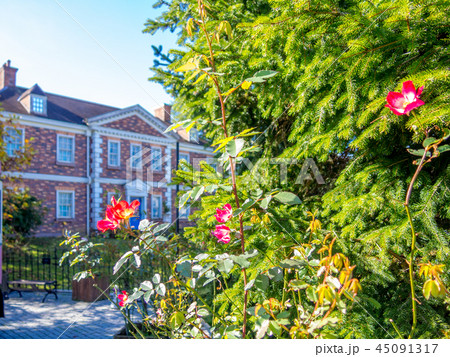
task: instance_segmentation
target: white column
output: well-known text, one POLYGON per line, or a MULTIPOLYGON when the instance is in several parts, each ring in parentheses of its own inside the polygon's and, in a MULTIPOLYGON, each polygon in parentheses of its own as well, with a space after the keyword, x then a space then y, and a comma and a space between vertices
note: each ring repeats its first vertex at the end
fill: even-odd
POLYGON ((101 165, 102 161, 101 155, 102 151, 101 144, 103 140, 99 133, 93 130, 92 139, 92 173, 91 177, 92 183, 92 209, 93 227, 96 227, 96 222, 104 218, 100 214, 103 209, 102 204, 102 189, 99 181, 102 171, 101 165))

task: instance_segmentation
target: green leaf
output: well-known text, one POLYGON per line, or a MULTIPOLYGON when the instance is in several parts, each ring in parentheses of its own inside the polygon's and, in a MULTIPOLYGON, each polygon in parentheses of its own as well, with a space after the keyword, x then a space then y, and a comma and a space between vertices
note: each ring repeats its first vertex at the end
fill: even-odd
POLYGON ((282 203, 292 205, 300 204, 301 202, 301 200, 295 194, 288 192, 281 192, 273 196, 276 199, 282 203))
POLYGON ((227 274, 230 273, 230 272, 234 265, 234 262, 230 259, 223 259, 225 260, 220 260, 217 265, 218 270, 227 274))
POLYGON ((203 193, 205 191, 205 187, 203 186, 196 186, 192 191, 191 197, 192 201, 196 201, 203 193))
POLYGON ((141 289, 146 291, 154 289, 153 288, 153 284, 149 281, 145 281, 141 283, 140 286, 141 289))
POLYGON ((306 295, 307 297, 310 301, 315 302, 318 300, 318 297, 316 292, 313 286, 309 286, 306 290, 306 295))
POLYGON ((278 73, 277 71, 267 70, 262 70, 257 72, 254 74, 254 78, 255 77, 269 78, 274 76, 278 73))
POLYGON ((306 262, 304 261, 299 260, 295 259, 284 259, 280 264, 281 267, 287 269, 291 269, 293 268, 298 269, 306 265, 306 262))
MULTIPOLYGON (((424 149, 412 150, 414 149, 407 149, 408 152, 413 155, 421 157, 424 155, 425 151, 424 149)), ((431 153, 429 152, 428 151, 426 156, 429 157, 431 156, 431 153)))
POLYGON ((245 256, 241 255, 237 256, 233 255, 231 255, 230 258, 232 260, 243 268, 247 268, 250 266, 250 262, 247 260, 245 256))
POLYGON ((278 323, 279 322, 274 321, 270 321, 269 328, 272 332, 272 333, 278 337, 281 337, 282 328, 281 327, 278 323))
POLYGON ((154 290, 150 290, 146 292, 145 291, 144 298, 145 302, 147 302, 148 303, 151 297, 154 293, 154 290))
POLYGON ((441 153, 448 151, 450 151, 450 145, 443 145, 438 147, 438 151, 441 153))
POLYGON ((305 289, 310 285, 305 282, 301 280, 292 280, 289 282, 289 286, 295 291, 303 289, 305 289))
POLYGON ((185 320, 185 316, 184 315, 181 311, 177 311, 171 316, 170 321, 170 325, 172 329, 176 329, 180 327, 183 324, 185 320))
POLYGON ((433 137, 430 137, 426 139, 423 142, 423 147, 425 148, 430 145, 436 142, 437 141, 438 141, 437 139, 433 137))
POLYGON ((245 291, 250 290, 253 286, 255 282, 255 279, 253 279, 249 282, 248 282, 244 288, 245 291))
POLYGON ((270 279, 275 282, 283 280, 283 271, 281 268, 277 267, 273 267, 269 269, 267 274, 270 279))
POLYGON ((238 156, 239 152, 241 151, 245 144, 245 140, 243 139, 234 139, 236 140, 232 140, 226 144, 226 150, 228 154, 232 157, 234 157, 238 156))
POLYGON ((129 257, 133 255, 133 253, 132 251, 128 251, 117 261, 113 269, 113 275, 117 273, 117 272, 121 267, 129 258, 129 257))
POLYGON ((268 196, 266 197, 261 201, 260 206, 261 208, 266 210, 268 207, 271 200, 272 200, 272 196, 268 196))
POLYGON ((180 273, 181 275, 185 277, 190 278, 191 276, 192 265, 190 261, 185 261, 180 264, 177 264, 176 269, 176 271, 180 273))
POLYGON ((257 277, 255 280, 255 287, 263 291, 267 290, 267 289, 269 285, 269 278, 265 275, 261 274, 257 276, 257 277))
POLYGON ((156 273, 153 277, 152 280, 154 284, 157 284, 161 282, 161 278, 160 274, 156 273))
POLYGON ((165 296, 166 292, 166 288, 164 284, 162 283, 160 283, 156 288, 155 290, 157 294, 162 295, 160 296, 165 296))
POLYGON ((144 292, 140 291, 138 291, 134 293, 128 297, 127 303, 129 303, 134 302, 132 301, 139 299, 143 294, 144 296, 144 292))
POLYGON ((153 231, 155 234, 166 229, 170 226, 170 223, 164 223, 166 224, 161 224, 155 227, 155 229, 153 231))
POLYGON ((186 204, 189 199, 191 195, 192 191, 189 191, 187 192, 180 197, 179 204, 179 208, 181 208, 186 204))
POLYGON ((258 331, 256 335, 256 338, 259 339, 263 338, 265 335, 269 326, 270 320, 266 319, 261 323, 261 326, 258 331))

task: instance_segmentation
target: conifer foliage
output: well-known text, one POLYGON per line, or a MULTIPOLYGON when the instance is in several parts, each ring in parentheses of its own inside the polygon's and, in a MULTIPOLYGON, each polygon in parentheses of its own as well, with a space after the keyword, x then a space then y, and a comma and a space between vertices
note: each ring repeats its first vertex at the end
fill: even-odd
MULTIPOLYGON (((450 165, 448 130, 450 126, 449 112, 448 29, 448 3, 444 1, 413 1, 401 0, 347 1, 222 0, 205 2, 216 20, 208 23, 211 28, 226 20, 233 31, 219 35, 214 43, 217 72, 224 73, 221 85, 231 89, 258 71, 270 69, 278 72, 277 78, 249 91, 238 89, 227 101, 229 130, 235 134, 252 127, 264 134, 253 137, 263 149, 264 156, 316 160, 326 181, 325 190, 316 184, 299 186, 287 179, 286 189, 299 194, 303 201, 303 212, 319 210, 323 226, 331 225, 340 232, 335 245, 357 265, 356 274, 364 287, 358 304, 354 306, 355 314, 349 315, 342 337, 387 337, 398 335, 388 319, 394 319, 401 334, 409 334, 411 305, 408 271, 411 248, 410 222, 405 211, 405 198, 418 163, 429 138, 442 138, 440 150, 421 170, 412 187, 409 205, 416 234, 418 251, 414 256, 418 323, 416 337, 443 337, 449 334, 449 293, 438 298, 422 293, 425 281, 419 274, 418 264, 444 265, 438 276, 443 285, 450 286, 450 165), (386 107, 388 92, 401 92, 403 83, 411 81, 417 88, 424 86, 419 99, 425 103, 402 116, 386 107)), ((161 59, 153 66, 154 76, 150 79, 161 83, 175 98, 175 110, 180 117, 194 120, 207 138, 216 139, 220 130, 218 123, 219 109, 214 88, 194 79, 189 81, 175 70, 198 54, 207 52, 207 44, 199 29, 187 25, 195 10, 197 0, 158 1, 165 8, 161 17, 147 22, 145 32, 164 30, 178 31, 181 50, 171 50, 165 55, 161 48, 155 48, 161 59)), ((289 167, 289 175, 296 176, 301 167, 289 167)), ((265 189, 273 184, 268 180, 265 189)), ((276 171, 268 169, 269 176, 276 171)))

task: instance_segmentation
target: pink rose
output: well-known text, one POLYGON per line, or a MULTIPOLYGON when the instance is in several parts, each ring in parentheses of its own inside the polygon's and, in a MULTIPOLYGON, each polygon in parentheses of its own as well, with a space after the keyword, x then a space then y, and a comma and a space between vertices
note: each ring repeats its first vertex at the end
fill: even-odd
POLYGON ((229 228, 225 225, 217 225, 214 232, 212 233, 215 235, 219 242, 224 243, 226 244, 230 242, 230 228, 229 228))
POLYGON ((419 99, 424 87, 421 87, 416 91, 415 87, 412 81, 407 81, 403 83, 402 91, 401 93, 395 92, 389 92, 386 99, 388 103, 385 107, 388 107, 394 114, 398 115, 409 114, 410 111, 426 103, 419 99))
POLYGON ((232 215, 232 208, 230 204, 225 204, 227 205, 224 205, 222 210, 218 208, 216 209, 217 215, 216 213, 215 217, 219 223, 224 223, 231 219, 232 215))

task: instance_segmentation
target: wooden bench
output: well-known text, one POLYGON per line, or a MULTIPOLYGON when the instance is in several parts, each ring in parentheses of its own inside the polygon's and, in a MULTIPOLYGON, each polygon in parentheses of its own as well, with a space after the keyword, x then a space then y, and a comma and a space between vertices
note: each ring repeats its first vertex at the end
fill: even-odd
POLYGON ((49 281, 27 280, 15 280, 13 281, 8 281, 8 288, 10 293, 15 291, 19 293, 20 297, 23 297, 21 292, 30 291, 35 292, 42 291, 42 287, 46 293, 42 301, 44 303, 48 295, 53 294, 57 300, 58 298, 56 291, 57 285, 57 281, 49 281))

